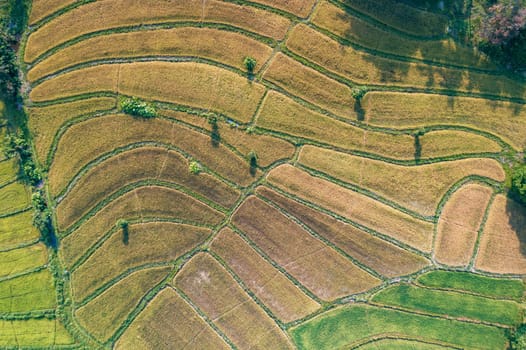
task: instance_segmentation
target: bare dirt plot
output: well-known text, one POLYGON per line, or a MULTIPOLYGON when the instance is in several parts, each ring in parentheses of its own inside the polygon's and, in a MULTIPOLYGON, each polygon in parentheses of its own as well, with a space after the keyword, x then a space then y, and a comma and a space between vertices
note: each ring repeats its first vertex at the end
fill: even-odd
POLYGON ((446 124, 461 125, 475 128, 495 134, 519 149, 526 147, 526 107, 522 104, 459 96, 448 96, 432 94, 384 92, 370 92, 364 97, 362 105, 364 109, 367 122, 371 124, 395 128, 414 127, 421 127, 431 125, 442 125, 446 124))
POLYGON ((80 63, 103 59, 120 58, 131 58, 145 56, 179 56, 208 58, 246 71, 243 61, 245 56, 251 56, 257 60, 256 72, 272 54, 272 48, 256 40, 239 33, 209 28, 185 28, 164 29, 121 33, 99 36, 82 41, 57 52, 40 62, 29 70, 27 76, 28 80, 32 82, 54 72, 80 63))
POLYGON ((36 102, 47 101, 80 94, 103 91, 119 93, 142 98, 183 104, 211 110, 225 114, 234 119, 246 122, 251 119, 264 92, 265 88, 259 84, 228 70, 207 64, 191 62, 138 62, 122 64, 106 64, 81 69, 59 75, 36 86, 30 93, 30 98, 36 102))
POLYGON ((205 3, 199 0, 103 0, 87 4, 67 12, 41 27, 30 35, 26 48, 24 58, 25 62, 31 62, 48 50, 67 41, 88 33, 120 27, 149 24, 186 21, 220 23, 236 26, 256 33, 276 39, 282 39, 291 23, 288 19, 273 13, 247 6, 242 6, 221 1, 209 0, 205 3))
MULTIPOLYGON (((249 133, 244 130, 240 130, 234 125, 228 125, 219 121, 217 124, 217 135, 220 142, 224 141, 234 147, 246 157, 252 151, 256 152, 258 160, 258 165, 265 167, 270 165, 278 160, 292 157, 294 153, 294 146, 289 142, 276 137, 264 134, 249 133)), ((213 128, 204 117, 168 110, 162 110, 161 114, 168 117, 177 119, 182 121, 202 128, 208 130, 213 133, 213 128)))
POLYGON ((48 16, 61 9, 75 2, 75 0, 35 0, 32 1, 30 17, 29 18, 29 24, 32 25, 48 16))
POLYGON ((298 225, 286 217, 277 210, 256 197, 249 197, 235 213, 232 220, 235 225, 240 229, 272 259, 280 265, 306 287, 323 300, 333 300, 348 295, 363 292, 376 286, 380 281, 354 264, 331 248, 312 236, 298 225))
POLYGON ((526 238, 526 217, 524 214, 524 208, 519 204, 507 198, 503 195, 497 195, 492 205, 483 233, 475 265, 477 269, 497 273, 503 273, 522 274, 526 273, 526 250, 525 246, 526 238))
POLYGON ((492 189, 487 187, 476 184, 469 184, 464 186, 453 194, 445 205, 441 214, 438 224, 434 255, 437 261, 444 264, 456 266, 464 266, 468 264, 472 255, 477 237, 477 232, 481 223, 487 206, 492 194, 492 189))
POLYGON ((399 159, 408 159, 451 156, 457 154, 464 154, 486 152, 498 152, 502 149, 497 143, 479 135, 466 132, 445 130, 430 132, 419 138, 419 150, 415 146, 415 138, 408 135, 396 135, 364 130, 313 111, 276 92, 270 91, 265 99, 261 108, 257 122, 258 126, 264 128, 351 150, 357 150, 399 159))
POLYGON ((525 84, 508 78, 501 77, 497 79, 492 75, 463 70, 433 66, 421 63, 411 63, 377 56, 354 50, 349 46, 345 46, 303 24, 299 24, 291 31, 287 41, 287 47, 294 52, 337 74, 340 74, 357 83, 364 84, 394 85, 398 86, 428 88, 452 90, 468 92, 489 93, 502 96, 524 98, 525 94, 525 84))
POLYGON ((314 24, 344 38, 368 48, 393 54, 436 62, 449 63, 471 67, 477 67, 495 69, 495 65, 481 55, 476 53, 474 49, 460 44, 451 39, 435 40, 419 40, 399 35, 389 30, 382 29, 352 15, 343 9, 323 0, 318 6, 312 20, 314 24))
POLYGON ((354 100, 351 94, 351 89, 347 86, 327 77, 315 70, 308 67, 279 52, 272 60, 269 66, 265 72, 262 78, 269 80, 284 89, 293 94, 303 98, 312 103, 342 116, 356 119, 356 114, 354 110, 354 100))
POLYGON ((68 129, 60 140, 58 144, 54 159, 49 171, 50 193, 55 196, 66 187, 68 183, 81 168, 98 157, 116 148, 125 146, 133 143, 151 141, 174 145, 187 152, 196 160, 236 183, 245 186, 255 180, 256 176, 251 176, 248 161, 238 156, 221 144, 213 145, 209 136, 165 120, 158 119, 146 120, 123 115, 111 115, 88 120, 77 124, 68 129))
POLYGON ((282 165, 270 172, 267 178, 269 182, 288 192, 332 211, 349 219, 394 238, 423 251, 430 252, 431 248, 433 227, 431 223, 417 219, 354 191, 349 190, 328 181, 313 176, 290 165, 282 165))
POLYGON ((263 4, 282 10, 289 12, 301 17, 306 17, 309 13, 316 1, 314 0, 255 0, 255 2, 263 4))
POLYGON ((394 277, 413 273, 429 265, 429 262, 424 258, 394 245, 350 225, 337 220, 330 216, 315 210, 283 196, 272 190, 266 187, 258 187, 257 193, 269 199, 302 222, 314 231, 337 246, 351 256, 370 268, 387 277, 394 277))
POLYGON ((4 252, 0 252, 0 278, 10 277, 41 266, 47 262, 47 254, 46 247, 42 244, 36 244, 31 246, 12 250, 4 252))
POLYGON ((53 141, 58 131, 63 124, 77 117, 103 111, 110 110, 116 107, 116 99, 108 97, 100 97, 44 107, 33 107, 28 109, 30 118, 28 124, 32 134, 37 156, 40 161, 44 163, 49 152, 53 141))
POLYGON ((175 343, 181 347, 189 350, 210 349, 226 350, 230 348, 212 328, 194 311, 190 305, 171 288, 165 288, 159 293, 123 334, 115 344, 115 348, 124 350, 135 348, 154 350, 173 347, 175 343))
POLYGON ((235 190, 216 178, 205 173, 193 174, 189 172, 189 162, 177 152, 158 147, 143 147, 121 153, 101 163, 89 171, 78 181, 57 206, 57 212, 61 212, 61 216, 68 217, 70 221, 76 221, 107 196, 111 195, 124 186, 141 180, 154 179, 177 183, 225 207, 231 207, 239 196, 239 191, 235 190))
POLYGON ((428 216, 434 215, 440 201, 450 187, 463 178, 472 175, 476 175, 490 178, 496 181, 504 181, 505 174, 501 164, 492 159, 468 159, 455 161, 443 162, 417 166, 402 166, 311 146, 304 146, 301 151, 299 158, 300 163, 310 168, 316 169, 340 180, 353 183, 396 202, 407 208, 428 216))
POLYGON ((227 264, 244 282, 267 307, 281 320, 286 323, 302 318, 315 311, 321 306, 306 295, 280 272, 263 258, 240 237, 230 229, 226 228, 221 231, 211 244, 212 251, 219 255, 227 264))
POLYGON ((71 266, 92 245, 113 227, 119 219, 161 218, 168 219, 173 218, 195 222, 205 225, 213 225, 218 223, 223 219, 223 215, 189 196, 172 189, 154 186, 148 186, 139 188, 125 194, 109 204, 92 217, 87 220, 77 229, 61 241, 60 255, 67 266, 71 266))
POLYGON ((18 214, 9 216, 4 218, 0 218, 0 249, 7 249, 12 248, 20 244, 38 239, 40 235, 39 231, 31 224, 33 212, 28 211, 18 214))
POLYGON ((84 263, 72 273, 72 284, 75 300, 81 301, 100 287, 128 269, 150 263, 174 260, 199 244, 210 234, 210 230, 191 226, 164 222, 130 225, 127 238, 120 230, 111 237, 84 263))
POLYGON ((170 271, 171 267, 162 267, 142 270, 133 273, 115 284, 102 294, 87 304, 76 311, 75 315, 81 325, 85 328, 96 338, 104 342, 114 333, 145 294, 164 278, 170 271))
POLYGON ((263 349, 293 349, 292 345, 286 336, 266 313, 248 296, 222 266, 207 254, 198 254, 188 262, 175 278, 175 285, 182 290, 218 327, 238 348, 263 349))

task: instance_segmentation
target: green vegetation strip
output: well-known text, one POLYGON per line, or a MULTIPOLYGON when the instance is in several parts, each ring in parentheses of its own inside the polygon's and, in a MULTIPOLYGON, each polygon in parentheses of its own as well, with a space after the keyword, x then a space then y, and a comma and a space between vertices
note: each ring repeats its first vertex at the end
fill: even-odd
POLYGON ((421 276, 416 281, 423 286, 441 289, 452 289, 496 298, 515 299, 519 299, 523 297, 525 289, 522 280, 514 279, 503 279, 487 277, 466 272, 456 272, 439 270, 430 272, 421 276))
POLYGON ((295 328, 290 331, 293 339, 300 349, 313 349, 317 350, 347 348, 365 339, 376 335, 401 334, 411 337, 420 337, 423 333, 426 339, 458 346, 467 349, 485 349, 489 350, 504 349, 507 343, 506 332, 502 329, 483 325, 443 319, 388 309, 375 307, 359 304, 340 308, 313 319, 295 328))
POLYGON ((517 303, 510 301, 502 301, 466 294, 444 291, 438 291, 414 286, 406 284, 400 284, 381 291, 372 298, 373 302, 414 311, 460 318, 467 318, 484 322, 511 326, 519 324, 522 319, 522 311, 520 307, 517 303))

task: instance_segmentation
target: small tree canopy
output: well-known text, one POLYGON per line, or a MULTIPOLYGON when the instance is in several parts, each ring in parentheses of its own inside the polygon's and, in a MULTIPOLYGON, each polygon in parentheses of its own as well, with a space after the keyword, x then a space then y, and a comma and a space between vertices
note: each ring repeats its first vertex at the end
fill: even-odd
POLYGON ((257 62, 255 58, 248 56, 244 58, 244 64, 246 68, 249 73, 253 73, 254 70, 257 64, 257 62))
POLYGON ((518 165, 513 169, 512 180, 512 185, 511 189, 513 194, 516 195, 519 200, 524 204, 526 204, 526 165, 518 165))

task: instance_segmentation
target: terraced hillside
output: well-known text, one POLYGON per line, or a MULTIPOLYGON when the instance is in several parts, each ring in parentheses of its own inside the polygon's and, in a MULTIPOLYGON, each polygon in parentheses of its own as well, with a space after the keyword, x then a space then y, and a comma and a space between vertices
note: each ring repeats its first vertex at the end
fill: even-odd
MULTIPOLYGON (((74 340, 56 330, 57 339, 74 347, 130 349, 334 349, 339 348, 388 349, 506 349, 510 330, 523 324, 526 226, 526 210, 505 195, 508 161, 526 146, 526 83, 501 72, 489 60, 446 36, 448 19, 437 12, 427 12, 396 0, 101 0, 95 1, 33 0, 27 36, 21 54, 30 87, 26 102, 35 154, 45 176, 59 239, 58 256, 65 287, 63 305, 74 340), (156 112, 148 118, 124 112, 131 100, 156 112), (255 58, 256 66, 247 72, 246 57, 255 58)), ((33 230, 3 240, 0 221, 0 255, 38 247, 33 230)), ((43 279, 45 258, 22 278, 43 279)), ((21 191, 7 177, 0 192, 13 197, 21 191)), ((1 200, 0 211, 25 210, 29 202, 6 208, 1 200)), ((0 342, 16 347, 21 342, 18 335, 0 342)), ((0 289, 13 294, 11 287, 0 278, 0 289)), ((45 310, 56 307, 54 298, 44 305, 45 310)))

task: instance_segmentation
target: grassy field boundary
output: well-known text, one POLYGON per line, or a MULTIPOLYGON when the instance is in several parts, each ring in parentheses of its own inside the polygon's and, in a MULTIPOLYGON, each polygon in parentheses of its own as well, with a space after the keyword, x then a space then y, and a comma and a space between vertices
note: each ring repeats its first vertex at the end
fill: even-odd
POLYGON ((437 345, 449 349, 462 350, 462 348, 447 343, 431 341, 426 339, 423 337, 410 337, 406 335, 399 333, 401 334, 385 333, 387 334, 382 334, 370 337, 367 338, 360 342, 354 343, 350 349, 359 349, 366 345, 371 344, 383 340, 402 340, 413 341, 419 343, 427 344, 432 345, 437 345))

